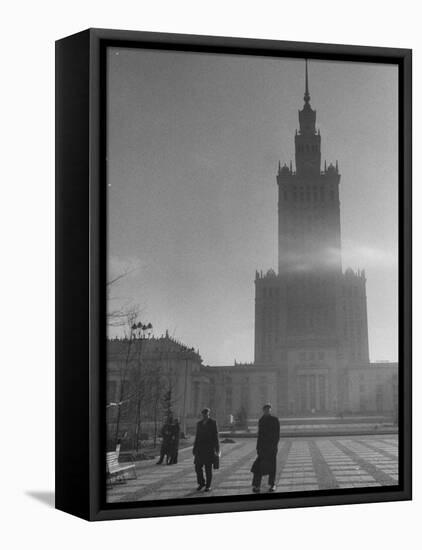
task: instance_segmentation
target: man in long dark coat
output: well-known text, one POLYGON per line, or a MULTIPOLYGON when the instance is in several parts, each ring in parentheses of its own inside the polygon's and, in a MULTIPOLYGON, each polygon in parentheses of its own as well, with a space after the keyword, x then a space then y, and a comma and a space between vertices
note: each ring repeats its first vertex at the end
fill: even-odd
POLYGON ((276 489, 275 483, 276 471, 276 458, 278 449, 278 445, 280 437, 280 424, 278 418, 271 415, 271 404, 266 404, 263 408, 263 415, 260 419, 258 425, 257 452, 257 457, 251 469, 253 476, 252 486, 255 493, 260 492, 261 479, 263 475, 268 475, 269 492, 274 492, 276 489))
POLYGON ((166 455, 166 463, 169 464, 170 460, 170 443, 171 435, 172 431, 171 418, 168 418, 161 430, 160 434, 162 441, 160 451, 160 455, 159 459, 156 464, 158 465, 163 463, 164 458, 166 455))
POLYGON ((177 464, 178 460, 178 454, 180 435, 180 426, 177 418, 172 420, 170 437, 169 446, 169 453, 170 459, 168 464, 177 464))
POLYGON ((193 447, 194 462, 198 485, 197 490, 200 491, 204 486, 206 493, 210 491, 212 476, 212 469, 217 457, 219 456, 219 442, 217 425, 215 420, 210 417, 210 409, 206 408, 201 411, 202 418, 197 424, 195 441, 193 447), (205 470, 205 480, 204 477, 204 468, 205 470))

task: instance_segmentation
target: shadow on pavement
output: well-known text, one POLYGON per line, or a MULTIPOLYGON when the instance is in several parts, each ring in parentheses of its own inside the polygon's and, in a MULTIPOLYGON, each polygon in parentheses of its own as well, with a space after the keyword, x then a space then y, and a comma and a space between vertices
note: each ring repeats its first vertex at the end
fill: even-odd
POLYGON ((26 495, 33 498, 34 499, 51 508, 54 508, 55 504, 55 492, 53 491, 26 491, 26 495))

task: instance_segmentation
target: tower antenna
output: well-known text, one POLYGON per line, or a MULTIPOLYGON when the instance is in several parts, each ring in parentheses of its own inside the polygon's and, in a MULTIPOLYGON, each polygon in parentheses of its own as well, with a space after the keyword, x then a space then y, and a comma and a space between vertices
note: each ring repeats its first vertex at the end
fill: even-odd
POLYGON ((309 89, 308 82, 308 60, 306 57, 305 62, 305 90, 304 99, 305 103, 309 103, 310 99, 309 89))

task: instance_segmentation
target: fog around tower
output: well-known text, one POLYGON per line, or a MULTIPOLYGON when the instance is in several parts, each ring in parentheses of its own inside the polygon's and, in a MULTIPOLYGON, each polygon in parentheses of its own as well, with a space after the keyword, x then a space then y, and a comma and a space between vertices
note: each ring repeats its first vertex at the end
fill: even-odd
MULTIPOLYGON (((205 362, 218 365, 253 360, 255 270, 277 269, 277 197, 276 174, 278 162, 294 161, 294 134, 298 126, 298 109, 303 108, 304 60, 260 58, 112 49, 109 56, 109 147, 108 151, 109 277, 127 270, 128 274, 113 291, 113 304, 138 303, 146 320, 153 322, 156 336, 168 331, 188 345, 198 348, 205 362)), ((339 160, 342 245, 342 267, 366 270, 370 356, 372 361, 379 359, 397 360, 397 72, 394 66, 320 61, 309 62, 309 80, 312 108, 316 110, 316 125, 321 133, 322 162, 339 160)), ((337 252, 327 249, 322 259, 329 265, 337 252)))

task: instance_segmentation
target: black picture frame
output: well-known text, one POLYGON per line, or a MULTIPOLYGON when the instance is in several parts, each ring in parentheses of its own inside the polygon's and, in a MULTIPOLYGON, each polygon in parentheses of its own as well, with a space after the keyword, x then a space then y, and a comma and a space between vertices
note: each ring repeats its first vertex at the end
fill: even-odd
POLYGON ((309 43, 97 29, 89 29, 56 42, 56 508, 87 520, 101 520, 225 512, 405 500, 412 499, 411 332, 411 178, 412 52, 406 49, 309 43), (184 51, 366 62, 397 64, 399 72, 399 415, 399 482, 397 486, 334 490, 232 497, 139 503, 109 504, 105 502, 105 377, 105 287, 106 238, 105 229, 105 174, 106 118, 105 53, 108 46, 184 51))

